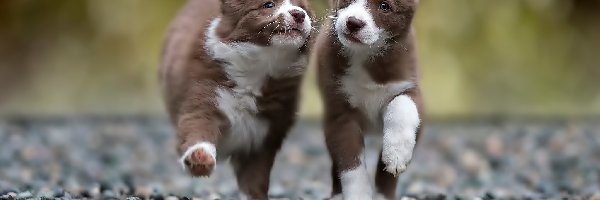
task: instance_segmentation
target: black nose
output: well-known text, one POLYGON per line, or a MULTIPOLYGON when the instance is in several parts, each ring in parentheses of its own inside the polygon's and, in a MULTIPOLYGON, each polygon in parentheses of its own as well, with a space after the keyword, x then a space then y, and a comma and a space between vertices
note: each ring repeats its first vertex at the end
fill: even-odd
POLYGON ((355 17, 349 17, 346 25, 348 30, 348 31, 352 32, 356 32, 363 28, 366 24, 364 21, 360 20, 355 17))
POLYGON ((305 14, 305 13, 299 10, 290 10, 289 12, 292 16, 293 17, 295 22, 298 23, 302 23, 304 22, 305 14))

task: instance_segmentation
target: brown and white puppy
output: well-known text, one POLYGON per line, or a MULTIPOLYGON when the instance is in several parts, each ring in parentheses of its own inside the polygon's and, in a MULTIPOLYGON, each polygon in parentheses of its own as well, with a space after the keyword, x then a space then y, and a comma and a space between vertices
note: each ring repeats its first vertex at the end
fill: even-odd
POLYGON ((312 27, 311 22, 312 13, 306 0, 190 0, 174 21, 166 40, 160 70, 160 80, 166 104, 177 133, 177 151, 181 155, 180 164, 194 176, 209 176, 215 167, 216 161, 230 159, 237 177, 238 184, 246 199, 267 199, 270 172, 276 154, 280 147, 285 136, 295 120, 301 77, 307 61, 306 48, 312 27))
POLYGON ((422 103, 414 35, 411 23, 419 0, 334 0, 330 2, 334 9, 334 13, 321 29, 315 48, 318 63, 319 83, 325 106, 325 114, 324 118, 326 142, 332 161, 333 197, 347 199, 371 199, 379 193, 388 199, 394 199, 398 175, 405 170, 412 157, 414 148, 419 134, 422 115, 422 103), (375 179, 376 191, 372 187, 364 161, 364 135, 367 131, 383 133, 383 146, 380 156, 375 179))

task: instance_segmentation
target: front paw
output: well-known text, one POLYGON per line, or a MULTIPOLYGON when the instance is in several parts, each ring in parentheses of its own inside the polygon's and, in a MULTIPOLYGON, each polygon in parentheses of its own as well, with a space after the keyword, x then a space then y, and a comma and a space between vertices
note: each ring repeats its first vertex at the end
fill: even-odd
POLYGON ((384 141, 382 152, 382 161, 385 165, 385 171, 390 173, 396 177, 407 169, 407 167, 412 158, 413 150, 416 142, 410 140, 392 141, 384 141))
POLYGON ((196 177, 209 176, 212 172, 215 167, 216 163, 216 150, 213 144, 203 142, 192 146, 188 148, 184 154, 180 159, 180 162, 184 168, 188 170, 191 175, 196 177))

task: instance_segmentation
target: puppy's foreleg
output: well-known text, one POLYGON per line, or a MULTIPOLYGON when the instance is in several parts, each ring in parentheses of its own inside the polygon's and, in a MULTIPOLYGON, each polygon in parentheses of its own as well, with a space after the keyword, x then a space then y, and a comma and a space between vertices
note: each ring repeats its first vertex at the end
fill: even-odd
POLYGON ((207 120, 208 118, 200 116, 194 113, 186 116, 185 115, 181 117, 177 127, 177 135, 179 143, 178 147, 178 151, 181 157, 178 160, 181 166, 194 176, 210 176, 217 162, 217 153, 216 144, 217 144, 221 134, 220 125, 223 121, 218 119, 207 120))
POLYGON ((384 108, 383 115, 383 137, 382 162, 386 165, 385 170, 395 176, 397 176, 404 171, 412 158, 413 152, 416 142, 416 136, 417 130, 420 124, 420 118, 416 103, 407 95, 401 95, 396 97, 384 108))

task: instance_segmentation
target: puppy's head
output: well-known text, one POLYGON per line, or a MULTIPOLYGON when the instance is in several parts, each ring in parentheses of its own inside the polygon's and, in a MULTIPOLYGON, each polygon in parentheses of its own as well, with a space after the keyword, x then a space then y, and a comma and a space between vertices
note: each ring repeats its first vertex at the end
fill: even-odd
POLYGON ((396 37, 401 37, 407 34, 410 28, 415 11, 419 0, 334 0, 334 5, 337 11, 334 25, 334 29, 340 42, 345 46, 352 48, 357 48, 375 46, 385 43, 386 40, 396 37))
POLYGON ((288 46, 295 46, 300 47, 305 43, 310 34, 312 27, 312 13, 306 0, 221 0, 223 16, 218 31, 219 35, 226 40, 233 42, 248 42, 263 45, 288 46))

